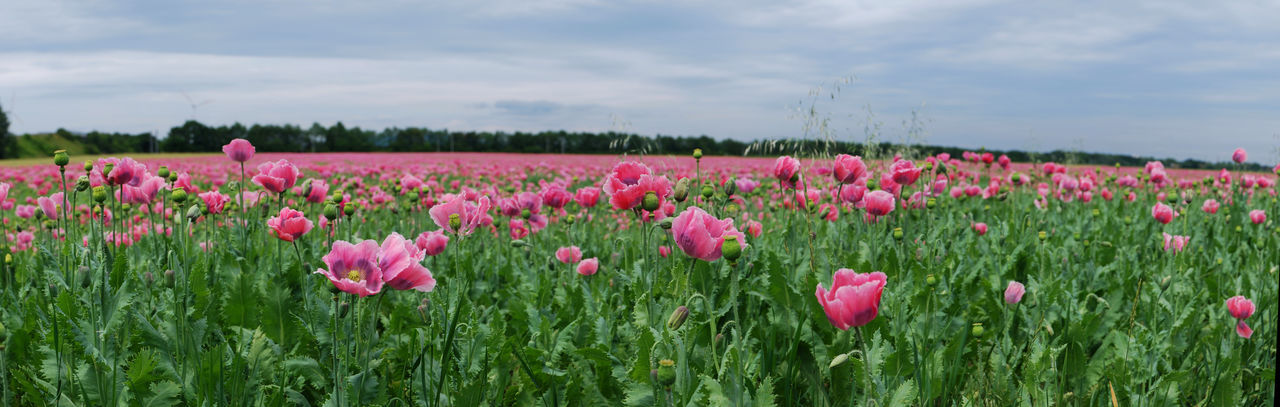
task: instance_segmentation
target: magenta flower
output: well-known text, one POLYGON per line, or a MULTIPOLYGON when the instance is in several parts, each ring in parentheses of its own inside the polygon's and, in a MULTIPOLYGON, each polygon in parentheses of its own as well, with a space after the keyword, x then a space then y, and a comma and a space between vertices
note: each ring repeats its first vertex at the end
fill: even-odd
POLYGON ((1249 217, 1251 221, 1255 224, 1261 224, 1266 222, 1266 215, 1264 210, 1259 209, 1253 210, 1249 212, 1249 217))
POLYGON ((826 290, 822 284, 818 284, 815 294, 818 300, 832 325, 841 330, 846 330, 851 327, 860 327, 872 321, 877 315, 883 289, 887 282, 887 276, 881 272, 876 272, 865 274, 860 274, 848 269, 839 269, 834 274, 831 291, 826 290))
POLYGON ((64 194, 61 192, 57 192, 48 197, 41 197, 37 198, 37 203, 44 214, 50 219, 55 220, 59 219, 62 212, 62 208, 64 203, 64 194))
POLYGON ((440 228, 452 233, 465 236, 471 234, 484 220, 486 214, 490 208, 489 197, 481 196, 478 204, 467 201, 464 195, 458 193, 446 202, 432 207, 428 212, 433 220, 440 228))
POLYGON ((384 284, 383 273, 378 261, 380 249, 377 243, 372 240, 365 240, 356 245, 341 240, 334 242, 330 252, 322 258, 329 269, 317 269, 316 274, 323 274, 341 291, 365 297, 380 292, 384 284))
POLYGON ((322 203, 328 195, 331 187, 321 179, 311 179, 309 183, 309 191, 303 191, 308 193, 305 198, 306 202, 315 203, 322 203))
POLYGON ((440 230, 434 230, 421 233, 415 240, 415 245, 429 256, 436 256, 443 252, 446 248, 450 238, 440 230))
POLYGON ((382 272, 382 276, 386 285, 398 290, 407 290, 411 289, 423 292, 430 292, 435 288, 436 281, 430 271, 425 267, 421 263, 426 254, 417 248, 414 243, 409 241, 397 233, 392 233, 385 238, 381 246, 378 256, 378 267, 382 272))
POLYGON ((556 258, 561 262, 567 264, 578 263, 582 258, 582 251, 576 246, 571 246, 567 247, 560 247, 555 253, 556 258))
POLYGON ((835 157, 832 174, 837 183, 844 184, 850 184, 867 175, 867 169, 865 164, 860 157, 852 156, 845 154, 840 154, 835 157))
POLYGON ((733 219, 718 219, 696 206, 691 206, 673 220, 671 231, 678 247, 690 256, 706 261, 713 261, 721 257, 721 250, 725 236, 736 235, 739 242, 746 242, 746 236, 735 228, 733 224, 733 219))
POLYGON ((671 182, 664 176, 654 176, 648 167, 641 163, 635 162, 621 162, 616 165, 608 176, 606 176, 602 190, 610 198, 610 202, 614 209, 621 210, 633 209, 641 204, 644 197, 648 192, 654 192, 660 201, 671 194, 671 182))
POLYGON ((539 192, 542 203, 557 210, 562 208, 572 201, 573 197, 563 186, 555 183, 550 183, 539 192))
POLYGON ((135 177, 140 176, 146 171, 146 166, 137 162, 131 158, 127 157, 120 160, 114 164, 113 168, 105 177, 106 182, 111 185, 117 186, 130 183, 135 177))
POLYGON ((295 184, 300 174, 296 166, 284 159, 274 162, 264 162, 258 166, 259 173, 252 178, 253 182, 272 192, 279 194, 291 189, 295 184))
POLYGON ((601 191, 599 188, 591 187, 586 187, 576 190, 574 197, 574 201, 580 206, 584 208, 590 208, 596 206, 601 191))
POLYGON ((580 275, 587 276, 594 275, 598 270, 598 259, 594 257, 590 258, 584 259, 577 265, 576 270, 580 275))
POLYGON ((1174 210, 1170 207, 1162 203, 1157 202, 1155 206, 1153 207, 1151 212, 1153 217, 1162 224, 1167 224, 1171 222, 1175 215, 1174 210))
POLYGON ((1206 199, 1203 204, 1201 209, 1206 213, 1211 214, 1216 214, 1220 206, 1219 202, 1212 198, 1210 199, 1206 199))
POLYGON ((980 222, 972 225, 973 230, 979 234, 980 237, 986 234, 988 230, 987 224, 980 222))
POLYGON ((863 201, 868 214, 874 216, 886 216, 894 210, 894 198, 892 194, 883 190, 877 190, 867 193, 864 197, 863 201))
POLYGON ((1237 163, 1244 163, 1247 159, 1247 155, 1246 151, 1242 148, 1237 148, 1232 155, 1232 160, 1237 163))
POLYGON ((256 151, 255 147, 247 140, 241 138, 237 138, 222 147, 222 151, 233 161, 243 163, 252 158, 256 151))
POLYGON ((1226 304, 1231 315, 1238 320, 1236 330, 1237 334, 1244 338, 1250 338, 1254 331, 1246 324, 1244 320, 1250 317, 1255 312, 1255 306, 1252 301, 1242 296, 1235 296, 1227 299, 1226 304))
POLYGON ((222 194, 216 191, 209 191, 198 194, 198 197, 203 200, 209 213, 212 214, 219 214, 223 211, 225 204, 229 202, 230 198, 228 195, 222 194))
POLYGON ((915 183, 921 175, 923 168, 917 167, 909 160, 900 160, 894 162, 890 168, 893 180, 896 184, 903 185, 911 185, 915 183))
POLYGON ((280 210, 279 215, 268 219, 267 223, 270 233, 281 240, 288 242, 293 242, 298 238, 310 231, 313 227, 313 223, 302 212, 285 207, 280 210))
POLYGON ((1171 235, 1167 233, 1163 233, 1163 247, 1165 251, 1171 251, 1175 254, 1183 250, 1185 246, 1189 241, 1189 236, 1171 235))
POLYGON ((785 187, 794 189, 796 187, 795 182, 799 174, 799 168, 800 164, 798 160, 789 156, 781 156, 776 159, 773 169, 773 176, 786 186, 785 187))
POLYGON ((1010 280, 1004 294, 1004 299, 1006 303, 1011 305, 1018 304, 1021 300, 1025 293, 1025 286, 1019 282, 1010 280))

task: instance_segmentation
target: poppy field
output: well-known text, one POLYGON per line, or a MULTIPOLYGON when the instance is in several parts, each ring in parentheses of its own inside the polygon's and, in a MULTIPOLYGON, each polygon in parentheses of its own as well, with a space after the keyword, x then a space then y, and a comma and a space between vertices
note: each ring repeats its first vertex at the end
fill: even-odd
MULTIPOLYGON (((841 154, 821 157, 608 156, 459 153, 261 153, 239 138, 217 155, 87 160, 57 153, 46 164, 0 168, 4 260, 0 283, 0 406, 613 406, 831 406, 1270 405, 1274 401, 1280 254, 1276 173, 1177 170, 1154 161, 1141 168, 1010 162, 987 153, 868 159, 841 154)), ((1222 155, 1246 162, 1244 149, 1222 155)))

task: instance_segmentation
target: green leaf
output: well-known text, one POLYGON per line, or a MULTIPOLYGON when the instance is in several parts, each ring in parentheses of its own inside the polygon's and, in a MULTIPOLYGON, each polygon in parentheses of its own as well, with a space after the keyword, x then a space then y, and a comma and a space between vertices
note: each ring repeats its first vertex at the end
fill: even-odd
POLYGON ((899 385, 893 394, 888 404, 889 407, 906 406, 911 405, 914 401, 917 394, 914 382, 910 378, 899 385))
POLYGON ((178 405, 180 401, 176 398, 181 392, 180 387, 175 383, 166 380, 154 383, 150 387, 151 395, 146 398, 143 404, 144 407, 166 407, 178 405))

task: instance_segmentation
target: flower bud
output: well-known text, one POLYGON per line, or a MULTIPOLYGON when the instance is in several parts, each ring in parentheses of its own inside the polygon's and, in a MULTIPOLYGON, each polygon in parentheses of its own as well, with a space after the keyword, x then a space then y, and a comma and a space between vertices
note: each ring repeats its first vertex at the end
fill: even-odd
POLYGON ((899 241, 903 239, 904 235, 902 228, 898 227, 895 227, 892 232, 892 235, 895 240, 899 240, 899 241))
POLYGON ((327 203, 323 208, 323 214, 325 218, 331 221, 335 220, 339 217, 339 212, 337 206, 332 203, 327 203))
POLYGON ((48 288, 48 293, 50 297, 57 297, 59 292, 58 287, 56 284, 49 284, 47 288, 48 288))
POLYGON ((701 195, 706 199, 710 199, 714 193, 714 189, 709 184, 704 184, 701 188, 701 195))
POLYGON ((181 204, 185 202, 188 196, 185 190, 181 188, 176 188, 171 191, 170 196, 170 200, 178 204, 181 204))
MULTIPOLYGON (((343 206, 343 214, 348 217, 353 216, 356 210, 356 206, 354 202, 349 202, 343 206)), ((452 225, 452 220, 451 223, 452 225)))
POLYGON ((83 166, 83 170, 86 172, 91 172, 93 169, 93 161, 91 160, 86 160, 83 166))
POLYGON ((89 268, 86 266, 81 266, 77 269, 77 273, 76 277, 82 288, 86 288, 89 287, 92 281, 90 274, 89 268))
POLYGON ((157 176, 161 177, 163 179, 167 179, 171 173, 167 166, 160 166, 157 172, 157 176))
POLYGON ((971 329, 971 335, 979 338, 983 336, 984 330, 982 323, 974 323, 971 329))
POLYGON ((1162 291, 1166 290, 1169 288, 1171 281, 1171 276, 1164 276, 1159 282, 1159 287, 1160 285, 1162 291))
POLYGON ((936 198, 931 197, 926 200, 926 208, 931 209, 935 208, 935 207, 937 203, 936 198))
POLYGON ((731 177, 725 182, 724 187, 725 194, 728 196, 732 196, 736 194, 737 188, 736 179, 731 177))
MULTIPOLYGON (((532 212, 527 208, 522 208, 520 214, 521 218, 528 220, 532 215, 532 212)), ((452 217, 453 216, 457 214, 454 214, 450 216, 452 217)))
POLYGON ((1044 241, 1047 240, 1047 233, 1044 231, 1039 231, 1038 234, 1038 238, 1040 241, 1044 241))
POLYGON ((524 241, 519 239, 515 239, 510 242, 510 245, 519 248, 526 247, 529 245, 524 241))
POLYGON ((200 205, 193 204, 187 209, 186 214, 186 218, 193 220, 199 218, 202 214, 200 205))
POLYGON ((674 199, 678 202, 683 202, 688 198, 690 179, 688 178, 682 178, 676 182, 672 195, 674 199))
POLYGON ((143 280, 147 287, 151 287, 154 284, 155 278, 154 274, 150 271, 146 271, 143 275, 143 280))
POLYGON ((703 157, 703 153, 701 149, 696 147, 693 151, 693 158, 695 158, 695 160, 699 160, 703 157))
POLYGON ((87 190, 90 186, 90 181, 88 175, 82 175, 77 178, 75 186, 76 191, 82 192, 87 190))
POLYGON ((172 289, 175 285, 175 273, 172 269, 168 269, 164 271, 165 286, 172 289))
POLYGON ((725 236, 722 246, 722 256, 731 263, 735 262, 741 255, 742 251, 742 246, 738 240, 737 235, 729 235, 725 236))
POLYGON ((642 202, 642 209, 647 211, 652 212, 656 210, 660 207, 660 200, 654 191, 649 191, 645 193, 642 202))
POLYGON ((674 367, 674 361, 667 359, 660 360, 656 375, 658 384, 669 388, 674 382, 676 378, 676 373, 674 367))
POLYGON ((831 361, 829 365, 829 369, 834 368, 846 362, 849 358, 849 353, 843 353, 838 355, 831 361))
POLYGON ((64 167, 69 164, 70 158, 66 150, 56 150, 54 153, 54 161, 55 165, 60 167, 64 167))
POLYGON ((104 186, 97 186, 93 188, 92 195, 94 201, 100 204, 104 203, 108 197, 108 194, 104 186))
POLYGON ((678 330, 686 320, 689 314, 688 308, 682 305, 676 308, 670 316, 667 322, 667 326, 669 330, 674 331, 678 330))
POLYGON ((663 219, 658 222, 658 226, 666 230, 672 229, 671 228, 673 224, 673 218, 669 217, 663 219))
POLYGON ((350 308, 350 306, 349 302, 344 301, 339 304, 339 318, 345 318, 350 308))

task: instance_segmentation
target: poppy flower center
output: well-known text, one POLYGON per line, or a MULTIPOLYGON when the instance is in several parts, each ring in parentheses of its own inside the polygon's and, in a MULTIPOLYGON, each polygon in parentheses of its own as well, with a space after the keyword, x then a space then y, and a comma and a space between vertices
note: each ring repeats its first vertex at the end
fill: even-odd
POLYGON ((350 270, 347 274, 346 278, 352 281, 356 282, 360 282, 362 279, 362 274, 357 270, 350 270))

